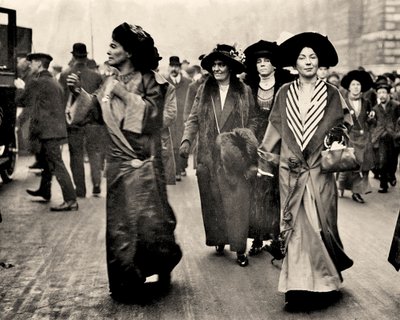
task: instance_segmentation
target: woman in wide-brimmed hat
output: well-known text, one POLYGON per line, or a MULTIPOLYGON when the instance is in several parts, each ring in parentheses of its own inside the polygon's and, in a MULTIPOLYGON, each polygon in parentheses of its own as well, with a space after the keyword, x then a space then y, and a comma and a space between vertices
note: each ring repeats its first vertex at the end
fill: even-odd
POLYGON ((344 76, 341 82, 341 86, 349 92, 345 100, 349 108, 354 124, 349 133, 349 146, 354 147, 356 157, 360 165, 359 171, 353 172, 341 172, 338 176, 338 181, 339 195, 343 197, 344 189, 352 190, 352 199, 357 202, 364 203, 364 200, 361 195, 372 191, 371 190, 368 178, 368 173, 374 166, 374 162, 370 131, 370 125, 368 122, 368 117, 372 107, 368 101, 363 98, 363 93, 369 90, 373 85, 372 79, 368 72, 360 70, 353 70, 344 76))
POLYGON ((168 203, 161 154, 161 144, 160 133, 163 123, 163 111, 168 83, 163 77, 153 71, 157 67, 159 58, 152 37, 139 26, 122 23, 112 31, 112 40, 107 51, 109 68, 102 85, 95 96, 88 94, 80 85, 79 77, 75 74, 68 76, 68 85, 75 96, 81 110, 86 109, 98 115, 105 122, 110 138, 110 143, 107 161, 107 182, 106 235, 107 265, 110 290, 113 298, 120 300, 129 300, 142 297, 145 278, 155 274, 159 274, 159 285, 164 289, 169 286, 171 272, 181 258, 180 247, 175 243, 174 232, 176 222, 174 214, 168 203))
MULTIPOLYGON (((336 51, 328 38, 318 33, 306 32, 294 36, 280 45, 280 61, 282 66, 293 66, 298 72, 299 78, 293 82, 283 85, 275 98, 275 102, 270 115, 267 130, 259 150, 259 175, 279 175, 279 184, 281 203, 281 227, 282 251, 285 255, 279 281, 279 291, 285 292, 288 306, 296 306, 297 302, 309 304, 336 297, 342 281, 341 272, 351 266, 353 262, 344 252, 337 228, 337 191, 335 177, 333 173, 322 173, 320 168, 321 152, 324 148, 324 139, 328 138, 329 142, 340 141, 346 130, 345 110, 348 110, 337 88, 317 78, 317 71, 320 64, 327 66, 335 66, 338 62, 336 51)), ((347 117, 349 124, 352 118, 347 117)))
MULTIPOLYGON (((187 157, 191 146, 198 135, 197 175, 206 237, 206 245, 215 246, 218 254, 222 254, 225 245, 229 244, 231 250, 237 252, 237 263, 241 266, 245 266, 249 263, 245 253, 249 223, 250 181, 244 177, 249 164, 244 162, 238 166, 234 166, 235 160, 231 157, 234 153, 225 150, 225 139, 217 141, 218 136, 231 132, 237 128, 243 128, 247 126, 249 110, 255 106, 250 88, 238 79, 237 75, 244 71, 243 56, 235 47, 225 44, 220 44, 202 59, 201 66, 211 74, 199 88, 190 114, 186 122, 180 150, 182 156, 187 157)), ((238 156, 247 152, 245 135, 237 135, 233 134, 231 143, 242 142, 239 146, 230 146, 239 152, 238 156)), ((253 143, 256 151, 257 142, 254 136, 253 143)), ((243 161, 247 157, 243 156, 243 161)))
MULTIPOLYGON (((259 41, 251 45, 244 50, 246 70, 245 82, 251 87, 255 104, 254 112, 249 115, 249 127, 254 133, 259 143, 262 141, 268 124, 268 119, 274 100, 275 96, 279 89, 284 83, 292 81, 294 78, 290 72, 279 67, 277 52, 278 48, 277 43, 263 40, 259 41)), ((249 237, 254 239, 248 255, 256 255, 260 253, 263 245, 263 240, 268 240, 277 237, 279 233, 279 200, 278 179, 255 179, 250 219, 249 237)))

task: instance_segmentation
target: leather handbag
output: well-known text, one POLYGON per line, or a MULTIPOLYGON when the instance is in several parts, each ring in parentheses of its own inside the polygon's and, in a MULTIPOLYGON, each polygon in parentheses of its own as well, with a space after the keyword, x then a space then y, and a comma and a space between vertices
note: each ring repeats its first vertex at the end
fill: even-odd
POLYGON ((324 143, 327 148, 321 152, 322 157, 321 162, 321 172, 326 173, 340 172, 351 171, 356 171, 360 169, 360 165, 357 160, 355 155, 354 148, 345 146, 339 149, 332 149, 330 145, 327 145, 327 139, 326 137, 324 143))

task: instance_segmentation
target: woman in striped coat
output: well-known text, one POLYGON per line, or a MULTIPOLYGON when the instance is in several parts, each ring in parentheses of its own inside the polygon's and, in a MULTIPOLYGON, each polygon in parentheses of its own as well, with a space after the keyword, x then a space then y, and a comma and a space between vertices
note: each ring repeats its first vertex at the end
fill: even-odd
POLYGON ((318 64, 333 66, 338 62, 336 51, 328 39, 317 33, 307 32, 295 36, 282 43, 280 49, 283 66, 294 66, 299 74, 299 78, 293 82, 283 85, 277 94, 269 119, 269 125, 259 150, 259 175, 272 175, 279 174, 279 184, 281 204, 281 236, 283 240, 282 250, 286 256, 283 261, 278 290, 285 293, 288 306, 303 305, 308 302, 328 301, 330 297, 336 297, 342 281, 341 271, 350 267, 353 262, 344 252, 337 228, 337 189, 334 175, 330 173, 322 173, 320 169, 321 152, 324 148, 324 140, 328 132, 331 139, 340 141, 346 129, 346 120, 351 126, 351 121, 346 104, 336 88, 317 78, 318 64))

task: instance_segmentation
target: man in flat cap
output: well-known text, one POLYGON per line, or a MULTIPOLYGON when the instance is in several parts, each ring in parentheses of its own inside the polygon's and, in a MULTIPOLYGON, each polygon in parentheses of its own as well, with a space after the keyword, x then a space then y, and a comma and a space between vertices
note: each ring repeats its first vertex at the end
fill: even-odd
POLYGON ((31 61, 31 69, 33 74, 33 78, 26 86, 21 102, 24 105, 29 107, 31 111, 30 126, 30 140, 39 140, 41 147, 40 155, 45 159, 40 186, 37 190, 27 190, 27 193, 35 197, 40 197, 47 201, 51 199, 51 186, 52 176, 55 175, 61 187, 64 201, 60 206, 51 207, 51 211, 65 211, 78 210, 78 205, 74 188, 71 179, 62 159, 61 150, 60 146, 66 142, 67 134, 65 116, 65 109, 63 103, 63 94, 62 89, 52 75, 48 70, 52 57, 44 53, 33 53, 28 55, 28 60, 31 61))

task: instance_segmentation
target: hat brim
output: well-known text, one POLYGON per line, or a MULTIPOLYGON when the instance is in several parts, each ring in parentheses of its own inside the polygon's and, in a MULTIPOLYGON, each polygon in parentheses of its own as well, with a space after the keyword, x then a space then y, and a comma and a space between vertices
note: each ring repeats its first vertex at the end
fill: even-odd
POLYGON ((276 62, 276 53, 278 49, 278 46, 276 42, 269 42, 264 40, 260 40, 246 48, 244 51, 245 57, 246 55, 245 65, 249 66, 251 64, 255 63, 255 61, 259 58, 264 57, 270 59, 272 64, 275 66, 276 62))
POLYGON ((75 54, 72 50, 71 54, 77 57, 87 57, 88 53, 89 52, 83 53, 76 53, 75 51, 75 54))
POLYGON ((368 91, 373 85, 373 82, 371 77, 368 72, 359 70, 353 70, 346 74, 341 81, 341 86, 346 89, 349 90, 350 84, 353 80, 360 82, 361 86, 361 91, 364 92, 368 91))
POLYGON ((43 53, 31 53, 27 55, 27 59, 28 61, 37 60, 48 60, 50 63, 53 59, 50 55, 43 53))
POLYGON ((310 47, 314 50, 318 57, 319 62, 319 66, 332 67, 337 65, 338 61, 338 56, 333 44, 329 41, 327 37, 315 32, 305 32, 296 35, 283 42, 279 47, 279 58, 281 66, 284 67, 295 66, 298 56, 302 49, 306 47, 310 47))
POLYGON ((220 51, 214 51, 204 57, 201 61, 201 67, 211 73, 212 73, 212 66, 215 60, 221 60, 226 62, 231 68, 232 73, 237 74, 239 74, 245 71, 245 65, 226 54, 220 51))

